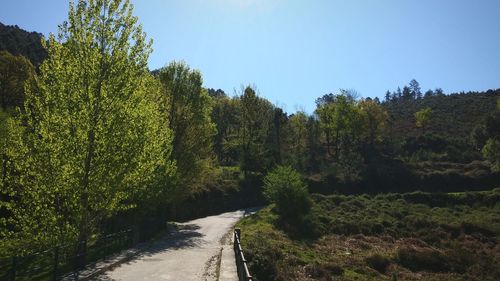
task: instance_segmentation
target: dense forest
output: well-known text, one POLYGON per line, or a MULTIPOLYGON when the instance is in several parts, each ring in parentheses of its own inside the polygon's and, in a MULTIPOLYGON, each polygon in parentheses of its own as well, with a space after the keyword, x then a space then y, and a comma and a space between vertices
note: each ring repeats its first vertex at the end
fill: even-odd
MULTIPOLYGON (((299 175, 296 181, 303 182, 307 193, 315 193, 313 211, 331 214, 317 224, 320 230, 315 235, 327 235, 328 229, 339 227, 332 232, 344 234, 397 232, 399 236, 408 235, 415 229, 385 225, 380 231, 370 224, 366 230, 352 230, 353 221, 346 219, 341 226, 332 221, 333 214, 350 212, 349 206, 382 205, 391 196, 356 199, 355 194, 401 193, 419 190, 430 192, 454 192, 491 190, 500 184, 500 89, 483 92, 445 93, 440 88, 423 92, 416 80, 392 92, 388 90, 384 99, 359 97, 354 90, 340 90, 336 93, 317 93, 315 112, 286 112, 262 96, 255 86, 242 86, 239 92, 229 95, 219 89, 204 89, 202 73, 183 62, 172 62, 152 72, 147 66, 152 44, 133 15, 129 1, 104 0, 72 3, 66 22, 59 27, 59 36, 43 36, 0 23, 0 257, 40 250, 63 242, 82 241, 75 250, 85 257, 86 245, 101 235, 132 226, 143 231, 155 219, 163 221, 262 204, 276 196, 262 191, 269 181, 264 178, 277 167, 299 175)), ((255 261, 252 268, 286 276, 282 268, 262 269, 255 261)), ((277 221, 270 208, 263 213, 267 223, 277 221)), ((399 207, 392 203, 385 207, 394 213, 399 207)), ((402 195, 392 195, 397 199, 410 200, 402 195)), ((408 213, 421 207, 410 205, 408 213)))
POLYGON ((21 55, 25 57, 30 60, 33 65, 38 66, 47 56, 47 50, 43 47, 42 42, 43 35, 41 33, 33 32, 28 32, 22 29, 17 26, 10 26, 0 23, 0 50, 6 51, 14 55, 21 55))

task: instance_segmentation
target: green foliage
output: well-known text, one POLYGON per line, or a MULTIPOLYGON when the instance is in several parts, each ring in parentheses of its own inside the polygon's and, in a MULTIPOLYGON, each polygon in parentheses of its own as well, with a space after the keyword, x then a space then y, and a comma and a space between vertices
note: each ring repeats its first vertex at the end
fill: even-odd
POLYGON ((442 162, 447 161, 457 163, 469 163, 474 160, 480 159, 480 154, 469 146, 471 145, 459 139, 452 139, 429 133, 429 134, 422 135, 415 137, 407 137, 402 144, 402 148, 401 155, 408 158, 409 162, 429 161, 442 162))
POLYGON ((364 119, 364 121, 366 128, 365 136, 367 139, 367 141, 373 148, 376 143, 380 143, 386 130, 386 126, 388 115, 384 108, 378 103, 371 99, 363 99, 359 102, 359 106, 364 119))
POLYGON ((329 97, 327 103, 323 103, 319 105, 316 111, 320 120, 320 124, 325 136, 327 148, 327 152, 335 157, 339 166, 341 174, 341 178, 346 181, 357 179, 361 168, 360 154, 360 147, 365 126, 361 109, 354 97, 349 91, 343 91, 338 95, 329 97), (335 149, 334 151, 330 150, 332 145, 335 149))
POLYGON ((499 265, 495 257, 500 225, 497 218, 500 214, 499 203, 500 189, 490 191, 463 193, 426 193, 365 195, 355 196, 335 195, 325 196, 313 194, 313 205, 311 211, 323 226, 321 236, 314 239, 291 236, 285 231, 281 229, 279 217, 272 212, 272 207, 268 207, 237 223, 242 230, 242 242, 253 273, 257 280, 302 280, 306 278, 318 279, 339 274, 338 280, 385 280, 396 274, 399 280, 412 280, 418 278, 426 280, 497 280, 500 276, 499 265))
POLYGON ((305 113, 300 111, 289 117, 287 126, 288 146, 287 148, 289 151, 287 155, 288 161, 292 166, 299 170, 303 172, 307 170, 308 160, 310 153, 307 141, 308 133, 309 133, 307 127, 308 123, 308 119, 305 113))
POLYGON ((494 163, 494 169, 499 170, 500 170, 500 139, 498 138, 491 138, 486 141, 486 143, 482 150, 484 157, 488 159, 494 163))
POLYGON ((47 57, 47 51, 43 48, 42 44, 43 36, 41 33, 32 32, 28 32, 22 29, 17 26, 10 26, 0 23, 0 51, 6 51, 16 56, 20 55, 25 57, 29 59, 34 66, 39 66, 43 60, 47 57))
POLYGON ((7 146, 7 142, 9 134, 7 124, 8 121, 10 116, 0 108, 0 155, 4 155, 7 146))
POLYGON ((432 110, 431 108, 425 108, 421 110, 420 110, 415 113, 416 127, 421 128, 422 128, 422 131, 425 135, 425 130, 427 127, 431 118, 432 110))
POLYGON ((308 191, 306 186, 302 180, 300 174, 292 168, 288 166, 279 166, 267 174, 264 180, 264 195, 270 202, 275 204, 277 213, 285 220, 295 220, 308 213, 311 205, 308 191))
POLYGON ((316 111, 325 139, 328 154, 334 158, 334 164, 338 179, 343 183, 360 181, 364 166, 365 161, 371 156, 383 142, 388 117, 387 113, 377 100, 367 99, 356 100, 353 93, 344 90, 338 95, 327 95, 317 101, 318 107, 316 111))
MULTIPOLYGON (((330 193, 333 185, 351 193, 363 191, 444 190, 485 187, 476 182, 496 183, 499 175, 490 172, 490 162, 481 158, 481 151, 499 170, 500 90, 446 95, 439 89, 426 91, 424 98, 417 80, 393 93, 388 92, 382 105, 377 98, 358 99, 355 92, 345 90, 319 98, 313 116, 300 111, 290 115, 257 94, 255 87, 242 88, 240 95, 230 98, 222 90, 204 89, 201 73, 182 62, 174 62, 150 75, 146 65, 152 47, 134 16, 128 0, 90 0, 71 2, 68 22, 61 25, 58 37, 51 35, 40 52, 41 35, 0 25, 0 51, 0 69, 0 154, 1 160, 0 189, 0 238, 14 250, 20 245, 31 249, 66 239, 88 240, 103 221, 129 210, 135 214, 163 213, 163 207, 190 206, 194 211, 183 214, 200 214, 219 202, 211 195, 241 189, 244 195, 252 194, 254 203, 261 199, 262 176, 277 164, 283 165, 270 172, 265 180, 265 193, 279 215, 279 229, 274 229, 274 221, 266 225, 271 242, 256 247, 268 251, 260 261, 254 260, 270 278, 284 279, 299 264, 307 264, 302 271, 320 279, 335 274, 350 278, 368 275, 374 278, 385 272, 390 255, 367 253, 357 263, 372 266, 359 272, 333 261, 321 261, 312 250, 302 254, 303 247, 287 241, 286 245, 293 248, 290 254, 274 244, 287 239, 314 239, 323 234, 362 235, 389 235, 397 239, 413 234, 438 248, 443 239, 428 230, 434 227, 445 237, 454 239, 457 232, 472 232, 489 237, 498 232, 495 217, 499 215, 490 202, 478 195, 468 197, 421 193, 375 197, 314 196, 316 202, 312 203, 299 171, 307 178, 325 184, 330 193), (465 206, 473 211, 454 210, 449 203, 465 206), (37 73, 25 55, 37 66, 49 54, 37 73), (486 206, 487 212, 471 205, 469 200, 486 206), (462 222, 449 212, 466 217, 462 222), (278 258, 285 259, 279 265, 271 264, 278 258), (479 216, 490 224, 480 223, 479 216)), ((415 253, 401 253, 401 265, 411 269, 405 262, 423 264, 418 270, 433 270, 434 261, 425 263, 435 256, 424 251, 415 253)), ((470 268, 464 258, 453 259, 445 252, 447 270, 454 270, 458 263, 470 268)), ((437 267, 443 268, 438 254, 437 267)))
POLYGON ((496 111, 496 101, 500 95, 500 90, 489 90, 484 92, 469 92, 453 93, 445 95, 441 91, 417 100, 406 100, 398 99, 386 101, 382 104, 392 118, 392 134, 396 140, 407 137, 420 135, 422 130, 416 130, 415 125, 415 113, 426 108, 432 108, 432 121, 426 128, 426 132, 431 133, 438 134, 444 137, 462 138, 465 139, 469 138, 471 132, 478 124, 484 124, 484 120, 487 116, 496 111))
MULTIPOLYGON (((486 140, 482 149, 482 153, 484 157, 490 160, 493 164, 493 170, 500 171, 500 112, 498 111, 486 118, 486 120, 482 136, 486 140)), ((497 106, 500 111, 500 97, 497 101, 497 106)))
POLYGON ((217 132, 214 137, 213 144, 215 153, 216 153, 220 165, 237 165, 239 159, 238 152, 239 148, 238 143, 239 113, 238 108, 238 100, 235 98, 232 99, 227 97, 224 92, 220 91, 217 95, 213 89, 209 89, 209 94, 212 98, 214 103, 211 117, 216 126, 217 132))
POLYGON ((390 260, 387 257, 380 254, 373 254, 375 255, 368 256, 365 260, 368 265, 372 268, 376 270, 381 273, 385 273, 387 269, 387 268, 390 264, 390 260))
MULTIPOLYGON (((17 150, 15 141, 20 138, 23 133, 24 129, 16 119, 0 108, 0 196, 3 198, 0 201, 0 211, 8 210, 12 207, 11 196, 15 194, 10 193, 8 187, 13 180, 12 175, 18 172, 18 165, 13 161, 12 156, 21 154, 25 152, 24 150, 17 150)), ((0 237, 6 237, 5 227, 7 226, 7 219, 0 217, 0 237)))
POLYGON ((333 100, 318 107, 317 112, 320 119, 320 123, 324 131, 328 148, 331 154, 330 147, 332 144, 335 148, 334 156, 338 157, 344 151, 350 150, 358 144, 362 129, 362 120, 361 113, 354 98, 346 91, 342 91, 341 94, 334 96, 333 100))
POLYGON ((35 73, 35 69, 28 59, 22 56, 15 56, 5 51, 0 51, 0 107, 4 109, 20 107, 24 104, 25 96, 24 87, 27 83, 30 87, 34 87, 35 73))
MULTIPOLYGON (((172 164, 169 160, 171 148, 171 132, 161 118, 161 106, 156 102, 161 96, 146 68, 150 45, 132 13, 132 8, 128 1, 83 1, 70 5, 68 22, 60 26, 58 41, 52 34, 46 46, 49 56, 41 66, 36 88, 28 87, 25 112, 20 118, 26 125, 26 134, 16 138, 16 147, 8 155, 18 172, 10 175, 9 185, 5 186, 8 193, 17 198, 10 207, 13 238, 24 239, 42 244, 59 242, 76 237, 80 240, 87 240, 100 221, 122 210, 133 207, 145 198, 151 187, 161 183, 173 173, 172 164)), ((26 244, 32 250, 34 245, 26 244)))
POLYGON ((212 147, 213 136, 216 132, 215 125, 212 121, 210 115, 212 111, 212 100, 202 86, 202 77, 199 71, 190 69, 185 63, 173 62, 166 67, 159 70, 158 76, 163 88, 165 106, 167 110, 164 119, 174 134, 171 158, 177 165, 177 175, 175 189, 171 191, 172 201, 181 200, 195 193, 200 191, 216 178, 216 172, 213 161, 215 157, 212 147))
POLYGON ((267 146, 267 140, 269 136, 270 126, 272 121, 273 107, 271 103, 265 99, 258 96, 253 88, 249 86, 244 89, 243 93, 239 98, 239 129, 240 129, 238 142, 240 149, 240 163, 242 172, 254 172, 263 173, 272 166, 274 161, 270 156, 270 152, 267 146))
POLYGON ((434 249, 427 248, 419 250, 414 249, 407 247, 398 249, 397 256, 398 263, 407 268, 413 271, 424 271, 441 272, 445 272, 449 270, 449 266, 446 255, 439 251, 434 249))

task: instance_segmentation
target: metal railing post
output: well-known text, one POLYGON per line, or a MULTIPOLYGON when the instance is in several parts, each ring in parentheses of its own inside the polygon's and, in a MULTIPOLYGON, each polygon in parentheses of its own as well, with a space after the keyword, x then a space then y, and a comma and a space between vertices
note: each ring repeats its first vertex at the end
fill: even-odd
POLYGON ((53 276, 53 281, 55 281, 57 280, 58 272, 57 274, 58 269, 59 259, 59 246, 56 246, 54 249, 54 259, 53 276))
POLYGON ((13 255, 12 260, 11 277, 11 281, 15 281, 16 277, 16 270, 17 262, 17 258, 18 257, 14 256, 13 255))
POLYGON ((109 256, 110 250, 110 245, 111 237, 108 235, 107 234, 104 238, 104 259, 105 259, 109 256))
POLYGON ((247 264, 247 260, 245 259, 241 245, 241 230, 239 229, 235 229, 234 232, 234 249, 236 260, 237 269, 238 275, 238 279, 241 281, 252 281, 253 279, 248 268, 247 264))

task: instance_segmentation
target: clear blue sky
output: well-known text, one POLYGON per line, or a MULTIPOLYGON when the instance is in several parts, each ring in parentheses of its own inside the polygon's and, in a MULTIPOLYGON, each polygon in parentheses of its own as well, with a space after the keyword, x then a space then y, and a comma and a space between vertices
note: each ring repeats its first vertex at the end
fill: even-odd
MULTIPOLYGON (((183 60, 203 73, 205 87, 220 88, 230 95, 239 90, 241 85, 255 84, 262 96, 292 112, 299 108, 310 112, 314 111, 314 100, 321 95, 344 88, 357 90, 364 97, 382 97, 387 89, 393 90, 408 83, 413 77, 419 81, 423 90, 440 87, 447 93, 472 90, 483 90, 500 87, 500 0, 367 0, 363 1, 317 0, 133 0, 135 12, 149 37, 154 39, 154 51, 150 58, 150 69, 158 68, 173 60, 183 60)), ((66 19, 68 4, 66 0, 1 0, 0 22, 47 34, 57 30, 57 25, 66 19)))

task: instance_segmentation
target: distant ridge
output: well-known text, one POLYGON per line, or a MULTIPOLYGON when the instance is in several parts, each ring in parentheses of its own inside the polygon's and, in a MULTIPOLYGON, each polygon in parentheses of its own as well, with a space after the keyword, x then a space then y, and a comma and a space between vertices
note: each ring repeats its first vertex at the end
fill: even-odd
POLYGON ((21 55, 27 58, 31 61, 34 66, 39 66, 42 61, 47 57, 47 52, 43 47, 41 43, 43 36, 41 33, 33 32, 29 32, 20 28, 16 25, 5 25, 2 23, 0 23, 0 50, 8 51, 10 53, 14 55, 21 55))
POLYGON ((393 126, 393 132, 395 137, 411 136, 418 136, 421 132, 415 126, 415 119, 414 114, 418 111, 424 108, 431 108, 432 112, 428 132, 447 137, 456 138, 460 138, 468 140, 472 132, 476 127, 484 124, 487 117, 497 112, 496 106, 496 102, 500 97, 500 89, 495 89, 482 92, 466 92, 438 95, 416 99, 384 102, 384 106, 391 117, 393 126))

